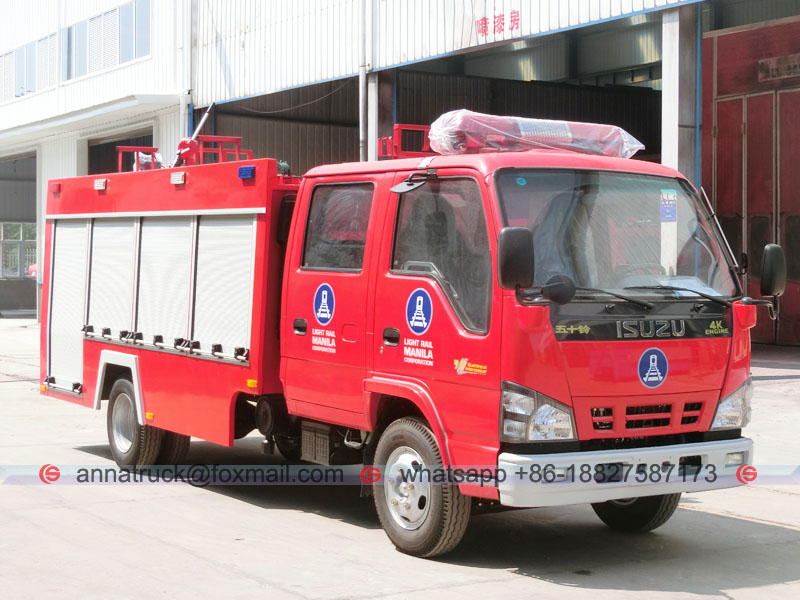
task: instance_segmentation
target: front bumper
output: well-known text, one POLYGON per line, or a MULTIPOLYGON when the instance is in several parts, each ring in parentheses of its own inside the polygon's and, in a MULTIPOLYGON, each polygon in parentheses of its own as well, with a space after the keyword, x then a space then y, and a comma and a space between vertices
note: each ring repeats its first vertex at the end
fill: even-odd
POLYGON ((501 505, 513 507, 539 507, 601 502, 617 499, 684 492, 694 492, 733 487, 743 485, 736 476, 740 465, 725 466, 728 454, 742 453, 743 464, 753 464, 753 442, 748 437, 730 440, 633 449, 534 455, 500 454, 498 458, 498 486, 501 505), (596 481, 596 475, 599 471, 601 480, 605 477, 606 481, 596 481), (692 466, 680 468, 685 462, 692 466))

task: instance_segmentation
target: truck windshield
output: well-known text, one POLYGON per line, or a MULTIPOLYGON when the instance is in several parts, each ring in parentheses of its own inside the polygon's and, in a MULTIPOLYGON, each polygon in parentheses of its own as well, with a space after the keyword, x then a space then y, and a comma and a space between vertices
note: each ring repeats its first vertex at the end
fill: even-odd
POLYGON ((680 297, 697 298, 690 290, 717 297, 730 297, 738 293, 727 259, 697 197, 686 183, 674 178, 615 172, 554 169, 506 169, 498 172, 496 180, 499 200, 505 225, 528 227, 534 235, 535 273, 534 286, 541 286, 553 275, 566 274, 578 285, 640 296, 663 296, 667 294, 680 297), (685 290, 667 290, 656 286, 669 286, 685 290))

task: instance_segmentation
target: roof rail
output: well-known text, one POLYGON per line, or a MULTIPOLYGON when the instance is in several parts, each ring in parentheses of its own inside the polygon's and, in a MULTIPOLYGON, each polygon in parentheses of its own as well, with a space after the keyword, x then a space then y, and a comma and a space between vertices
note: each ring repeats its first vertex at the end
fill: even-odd
POLYGON ((156 166, 157 162, 156 154, 158 151, 158 147, 138 146, 116 146, 117 156, 117 172, 123 172, 123 156, 127 153, 134 153, 134 171, 147 170, 157 168, 161 168, 156 166), (150 156, 150 163, 140 163, 140 154, 145 154, 150 156))

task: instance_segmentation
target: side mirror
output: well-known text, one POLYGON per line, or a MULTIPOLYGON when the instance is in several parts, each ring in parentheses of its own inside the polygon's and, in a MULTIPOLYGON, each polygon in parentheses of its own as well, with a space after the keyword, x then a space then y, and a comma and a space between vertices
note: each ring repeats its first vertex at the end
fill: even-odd
POLYGON ((764 249, 762 261, 760 292, 763 297, 776 297, 783 294, 785 288, 786 278, 786 264, 784 252, 781 246, 774 244, 767 244, 764 249))
POLYGON ((500 232, 498 239, 498 275, 500 286, 506 289, 527 288, 532 287, 534 275, 534 252, 532 231, 524 227, 505 227, 500 232))

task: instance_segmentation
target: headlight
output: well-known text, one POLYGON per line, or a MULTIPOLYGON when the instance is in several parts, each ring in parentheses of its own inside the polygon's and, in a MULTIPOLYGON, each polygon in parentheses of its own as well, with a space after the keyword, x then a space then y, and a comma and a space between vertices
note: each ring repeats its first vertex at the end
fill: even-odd
POLYGON ((741 428, 749 424, 751 417, 751 411, 750 402, 753 392, 752 380, 748 378, 745 383, 725 398, 721 399, 718 405, 711 429, 741 428))
POLYGON ((502 393, 500 423, 500 441, 511 442, 547 441, 556 440, 576 440, 573 412, 571 408, 545 395, 505 381, 502 386, 502 393))

